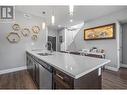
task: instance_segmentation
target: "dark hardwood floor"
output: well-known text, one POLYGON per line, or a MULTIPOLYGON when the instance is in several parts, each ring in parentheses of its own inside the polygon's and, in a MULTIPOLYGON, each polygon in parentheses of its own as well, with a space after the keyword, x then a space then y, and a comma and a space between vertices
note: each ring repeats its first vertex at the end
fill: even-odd
POLYGON ((117 72, 108 70, 104 70, 102 74, 102 88, 105 89, 127 89, 127 68, 119 68, 121 69, 117 72))
POLYGON ((0 75, 0 89, 36 89, 36 86, 31 78, 29 74, 26 70, 22 70, 24 71, 20 71, 7 74, 0 75))
MULTIPOLYGON (((15 72, 7 74, 1 75, 0 76, 0 89, 37 89, 36 85, 34 83, 29 74, 26 70, 23 71, 15 72)), ((104 70, 102 74, 102 89, 127 89, 127 69, 123 68, 119 68, 121 69, 117 72, 110 71, 108 70, 104 70)))

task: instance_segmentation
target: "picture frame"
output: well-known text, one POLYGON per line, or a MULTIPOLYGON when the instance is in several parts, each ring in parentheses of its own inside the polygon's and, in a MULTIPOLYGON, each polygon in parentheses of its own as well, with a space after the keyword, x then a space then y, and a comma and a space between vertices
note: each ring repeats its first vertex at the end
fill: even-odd
POLYGON ((104 26, 99 26, 87 29, 84 30, 84 40, 96 40, 109 39, 115 39, 116 27, 115 23, 111 23, 113 24, 102 25, 104 26))

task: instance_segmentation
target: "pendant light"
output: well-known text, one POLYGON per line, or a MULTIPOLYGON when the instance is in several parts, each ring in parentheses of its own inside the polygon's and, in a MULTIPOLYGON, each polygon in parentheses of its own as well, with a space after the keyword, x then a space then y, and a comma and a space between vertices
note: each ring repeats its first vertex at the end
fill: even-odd
POLYGON ((43 20, 42 25, 42 29, 45 30, 46 26, 45 13, 47 12, 44 11, 42 12, 43 16, 43 20))
POLYGON ((53 26, 55 23, 55 17, 54 8, 52 11, 51 22, 53 26))
POLYGON ((45 22, 42 22, 42 29, 45 30, 46 24, 45 22))
POLYGON ((74 5, 70 4, 69 7, 69 12, 70 16, 73 16, 74 9, 74 5))
POLYGON ((56 16, 52 15, 51 19, 52 21, 53 26, 55 23, 55 17, 56 16))

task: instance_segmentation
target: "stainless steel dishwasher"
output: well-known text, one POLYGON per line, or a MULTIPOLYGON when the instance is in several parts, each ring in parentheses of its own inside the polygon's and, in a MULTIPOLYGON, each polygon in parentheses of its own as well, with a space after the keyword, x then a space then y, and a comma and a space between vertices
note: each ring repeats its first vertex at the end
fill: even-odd
POLYGON ((39 88, 42 89, 52 89, 52 67, 46 63, 42 61, 40 62, 42 63, 38 62, 40 63, 39 66, 39 88))

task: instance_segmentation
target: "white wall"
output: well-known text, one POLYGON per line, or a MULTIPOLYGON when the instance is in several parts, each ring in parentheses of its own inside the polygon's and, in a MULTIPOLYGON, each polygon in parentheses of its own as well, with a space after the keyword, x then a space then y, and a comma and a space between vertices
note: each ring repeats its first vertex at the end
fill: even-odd
POLYGON ((78 24, 70 27, 71 28, 67 30, 66 33, 66 50, 71 51, 75 51, 76 47, 76 45, 74 41, 73 41, 75 38, 77 34, 80 30, 83 26, 84 28, 84 23, 80 23, 82 24, 78 24))
POLYGON ((76 35, 79 31, 81 28, 82 26, 83 28, 84 23, 80 23, 82 24, 78 24, 67 28, 65 28, 59 31, 59 36, 62 36, 63 37, 63 41, 60 45, 61 49, 61 51, 75 51, 76 50, 76 46, 74 42, 75 41, 73 41, 76 36, 76 35))
MULTIPOLYGON (((29 35, 29 37, 25 37, 21 36, 21 39, 19 43, 13 44, 9 43, 7 39, 6 38, 9 32, 13 31, 12 29, 12 25, 14 24, 13 22, 11 23, 0 23, 0 70, 2 70, 14 68, 25 66, 25 61, 26 63, 25 56, 25 50, 28 48, 44 48, 44 44, 46 43, 46 31, 41 29, 40 34, 39 33, 39 37, 37 41, 33 41, 29 35), (33 43, 34 45, 31 44, 33 43)), ((31 19, 29 19, 29 20, 23 17, 24 15, 24 13, 16 11, 16 16, 15 23, 18 23, 21 27, 29 27, 27 28, 31 29, 31 27, 35 25, 39 25, 40 27, 41 28, 41 24, 42 22, 41 18, 31 15, 31 19)), ((20 33, 19 33, 20 35, 22 34, 20 33)))
POLYGON ((58 33, 56 29, 50 28, 48 26, 48 35, 51 36, 57 36, 58 33))
POLYGON ((107 15, 103 17, 98 18, 95 20, 90 21, 85 23, 84 27, 79 31, 74 40, 74 44, 75 43, 77 47, 75 48, 77 48, 76 51, 80 50, 84 48, 98 47, 99 48, 104 49, 106 54, 106 58, 111 60, 111 64, 110 62, 107 66, 110 66, 112 68, 113 66, 113 70, 115 67, 115 70, 118 70, 120 63, 120 35, 119 37, 120 31, 120 27, 121 29, 119 21, 122 21, 127 20, 127 10, 122 10, 124 11, 119 11, 119 12, 107 15), (116 23, 116 39, 102 40, 98 40, 86 41, 83 39, 84 33, 84 29, 85 29, 98 26, 103 25, 110 24, 112 23, 116 23))
MULTIPOLYGON (((105 20, 101 21, 97 23, 97 21, 90 23, 85 24, 84 28, 79 32, 75 38, 75 40, 74 40, 77 47, 77 50, 82 50, 80 49, 86 48, 91 49, 89 48, 96 47, 102 49, 104 49, 106 54, 106 58, 111 60, 111 63, 108 64, 112 67, 118 68, 117 67, 117 39, 116 41, 117 37, 116 39, 106 40, 96 40, 88 41, 84 41, 83 37, 84 33, 83 30, 87 28, 94 27, 99 25, 103 25, 111 23, 114 23, 112 22, 107 22, 106 18, 105 20)), ((117 29, 116 32, 118 32, 117 29)), ((116 25, 117 27, 117 22, 116 25)))

